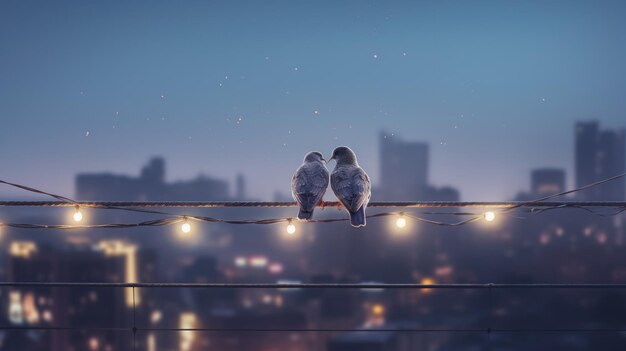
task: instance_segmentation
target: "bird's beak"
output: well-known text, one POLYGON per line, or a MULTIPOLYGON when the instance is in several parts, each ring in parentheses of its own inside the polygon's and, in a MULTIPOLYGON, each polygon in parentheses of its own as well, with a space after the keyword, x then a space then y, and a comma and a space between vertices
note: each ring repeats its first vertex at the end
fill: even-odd
POLYGON ((326 163, 329 161, 325 160, 322 156, 321 160, 322 162, 326 163))
POLYGON ((326 162, 327 163, 333 160, 334 160, 333 156, 331 155, 326 162))

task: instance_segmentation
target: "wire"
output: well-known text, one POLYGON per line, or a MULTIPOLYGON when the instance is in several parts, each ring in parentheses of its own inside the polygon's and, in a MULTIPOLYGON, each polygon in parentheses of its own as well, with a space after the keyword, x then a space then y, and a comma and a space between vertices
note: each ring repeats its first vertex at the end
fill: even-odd
MULTIPOLYGON (((19 223, 0 223, 0 226, 27 229, 72 229, 127 228, 153 226, 161 226, 178 223, 189 219, 213 223, 240 224, 273 224, 286 222, 290 223, 294 218, 280 218, 253 220, 232 220, 203 216, 173 213, 146 209, 148 207, 192 207, 197 208, 220 207, 293 207, 298 204, 291 202, 79 202, 63 196, 54 194, 27 186, 6 181, 0 179, 0 183, 31 192, 41 194, 55 198, 58 201, 10 201, 0 202, 0 206, 40 206, 44 207, 61 206, 88 207, 102 209, 119 210, 152 214, 173 217, 175 219, 160 219, 135 223, 121 223, 86 225, 58 225, 19 223)), ((531 207, 531 214, 538 214, 547 210, 565 208, 576 208, 586 210, 593 214, 600 216, 610 216, 619 214, 626 210, 626 202, 542 202, 553 198, 577 192, 621 178, 626 177, 626 172, 618 175, 574 189, 547 196, 530 201, 518 202, 387 202, 373 202, 367 206, 372 207, 405 207, 410 208, 465 207, 503 208, 502 213, 507 214, 518 208, 531 207), (607 214, 601 214, 589 208, 610 207, 615 209, 615 213, 607 214)), ((482 214, 459 212, 444 213, 428 212, 426 214, 444 214, 460 216, 470 215, 471 218, 455 222, 446 222, 427 219, 411 214, 407 216, 420 222, 441 226, 462 226, 482 219, 482 214)), ((322 223, 345 222, 347 218, 336 218, 334 219, 319 219, 306 221, 310 223, 322 223)), ((383 212, 367 216, 373 218, 407 214, 398 212, 383 212)), ((339 202, 321 202, 320 207, 340 207, 339 202)))
POLYGON ((298 328, 153 328, 143 328, 139 327, 135 328, 123 327, 75 327, 53 326, 0 326, 0 330, 13 331, 68 331, 101 332, 165 332, 178 332, 182 331, 197 332, 222 332, 226 333, 230 332, 261 333, 275 332, 282 333, 312 332, 347 333, 387 333, 391 332, 408 333, 535 333, 561 334, 582 333, 619 333, 626 332, 626 328, 401 328, 308 328, 304 329, 298 328))
MULTIPOLYGON (((78 205, 82 207, 107 208, 117 209, 122 207, 135 208, 246 208, 250 207, 259 208, 285 208, 298 207, 297 202, 229 201, 124 201, 76 201, 72 202, 62 201, 0 201, 0 207, 74 207, 78 205)), ((559 206, 570 207, 582 206, 587 207, 626 207, 626 202, 620 201, 581 201, 536 202, 530 201, 473 202, 465 201, 403 201, 397 202, 387 201, 369 202, 367 208, 461 208, 506 209, 514 207, 538 208, 559 206)), ((338 201, 324 201, 317 206, 322 209, 329 208, 343 208, 338 201)), ((436 214, 425 212, 423 214, 436 214)), ((442 213, 446 214, 457 214, 455 213, 442 213)))
POLYGON ((142 282, 132 283, 76 282, 0 282, 0 287, 48 287, 52 288, 94 287, 135 288, 189 288, 212 289, 306 289, 626 289, 626 283, 467 283, 445 284, 393 283, 276 283, 165 283, 161 282, 151 283, 142 282))

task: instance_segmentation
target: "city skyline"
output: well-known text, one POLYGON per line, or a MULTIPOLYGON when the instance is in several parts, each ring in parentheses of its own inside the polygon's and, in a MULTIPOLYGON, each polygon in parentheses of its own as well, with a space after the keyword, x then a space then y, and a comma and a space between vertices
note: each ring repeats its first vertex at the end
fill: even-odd
MULTIPOLYGON (((149 162, 140 169, 139 176, 135 178, 130 174, 107 172, 91 172, 79 173, 75 176, 74 195, 78 200, 125 200, 144 201, 148 199, 140 193, 157 193, 153 190, 160 188, 161 197, 152 200, 225 200, 229 199, 238 200, 255 198, 246 193, 248 175, 237 173, 232 180, 217 179, 214 175, 198 174, 195 178, 172 180, 167 177, 166 161, 162 156, 150 157, 149 162), (111 188, 104 192, 100 190, 106 182, 111 182, 111 188), (171 189, 166 190, 165 185, 171 189)), ((546 189, 551 188, 553 194, 566 190, 567 184, 574 184, 578 187, 622 173, 625 169, 626 160, 625 129, 608 129, 604 125, 600 135, 599 121, 578 121, 575 125, 575 148, 573 148, 574 164, 562 167, 551 165, 547 167, 532 167, 527 170, 528 180, 520 190, 512 194, 506 199, 519 198, 521 193, 544 195, 550 194, 546 189), (552 184, 542 191, 537 191, 538 181, 552 184), (602 167, 593 166, 602 161, 602 167), (587 134, 581 134, 581 130, 588 130, 587 134), (595 151, 600 146, 605 151, 595 151), (567 172, 571 168, 577 172, 567 172), (604 136, 611 136, 608 140, 604 136)), ((454 184, 437 188, 428 179, 432 177, 430 167, 432 160, 429 143, 407 139, 383 129, 378 132, 378 159, 380 179, 374 179, 375 190, 374 195, 378 200, 396 201, 429 200, 458 201, 461 194, 454 184), (402 191, 393 193, 390 189, 398 189, 397 184, 403 184, 402 191), (385 153, 393 153, 395 157, 385 157, 385 153)), ((626 189, 624 181, 618 180, 609 187, 594 190, 593 193, 579 195, 580 199, 613 200, 624 200, 626 193, 620 195, 620 189, 626 189)), ((278 189, 272 191, 274 201, 290 201, 289 193, 278 189)), ((328 191, 325 198, 330 199, 332 194, 328 191)), ((27 196, 20 192, 18 197, 27 196)))
MULTIPOLYGON (((593 145, 584 144, 590 142, 589 137, 585 140, 580 141, 580 130, 581 126, 591 126, 595 132, 592 133, 598 133, 600 121, 596 120, 590 120, 588 121, 579 121, 575 122, 574 141, 571 156, 567 157, 572 159, 572 163, 560 166, 556 165, 548 165, 535 167, 531 166, 526 169, 526 175, 519 179, 524 179, 525 183, 521 184, 510 193, 502 198, 494 199, 482 197, 476 200, 481 201, 488 201, 509 200, 528 190, 528 184, 533 183, 533 170, 558 170, 563 172, 563 181, 559 189, 566 189, 568 186, 573 187, 577 187, 618 174, 620 169, 624 169, 626 162, 626 150, 624 142, 625 128, 612 129, 603 124, 602 135, 606 135, 615 136, 620 135, 620 141, 613 147, 615 151, 608 156, 610 161, 616 157, 621 157, 625 159, 620 163, 613 163, 605 165, 603 169, 609 168, 596 175, 581 175, 581 171, 577 171, 577 167, 581 167, 581 162, 600 162, 598 161, 580 161, 575 157, 582 151, 588 154, 596 145, 594 140, 593 145)), ((430 151, 431 148, 428 142, 413 140, 406 138, 401 134, 391 133, 382 128, 378 133, 378 142, 376 155, 377 161, 367 162, 376 164, 379 166, 369 172, 379 176, 372 179, 376 190, 374 196, 380 199, 394 200, 385 189, 384 178, 382 178, 383 172, 380 171, 382 167, 393 168, 393 161, 383 160, 382 157, 385 150, 392 150, 389 145, 423 145, 426 157, 424 170, 426 173, 417 177, 423 180, 414 180, 420 183, 425 181, 428 186, 427 193, 419 192, 412 190, 408 193, 404 192, 403 199, 408 200, 428 200, 439 199, 439 196, 445 196, 440 200, 469 200, 464 196, 463 189, 456 184, 452 184, 444 185, 440 188, 434 187, 435 183, 428 182, 427 179, 436 177, 431 174, 435 172, 429 170, 431 163, 437 163, 430 151), (460 190, 458 197, 451 195, 444 195, 447 190, 453 191, 460 190), (412 193, 414 195, 406 196, 412 193)), ((192 182, 207 182, 206 186, 210 188, 217 186, 225 188, 225 192, 219 193, 222 195, 210 195, 213 190, 209 190, 200 192, 207 194, 209 199, 219 199, 223 200, 228 198, 237 199, 241 199, 237 194, 244 194, 249 199, 253 198, 267 200, 275 200, 284 201, 291 198, 287 190, 289 185, 284 185, 282 189, 267 190, 267 198, 257 197, 244 191, 248 188, 249 175, 239 172, 235 174, 232 179, 224 180, 214 174, 206 174, 200 171, 191 177, 179 179, 173 179, 165 173, 165 164, 161 164, 156 167, 162 167, 159 182, 168 182, 174 184, 178 184, 179 190, 173 190, 171 199, 175 199, 176 192, 185 191, 191 191, 193 187, 192 182), (224 185, 211 185, 210 182, 223 182, 224 185), (189 182, 187 190, 183 188, 189 182)), ((103 176, 101 177, 112 179, 117 177, 125 181, 132 178, 135 173, 135 169, 139 169, 140 164, 133 169, 126 171, 114 172, 108 171, 80 172, 72 176, 71 195, 79 199, 90 200, 97 200, 97 196, 91 196, 85 197, 85 192, 80 191, 82 176, 84 175, 103 176)), ((595 195, 580 195, 584 198, 601 200, 605 197, 624 187, 624 181, 618 181, 609 189, 593 190, 602 192, 595 195)), ((145 176, 143 174, 151 163, 169 161, 160 156, 151 155, 149 164, 140 169, 137 180, 145 176)), ((29 195, 11 188, 4 188, 4 193, 17 198, 29 198, 29 195)), ((202 194, 197 194, 186 198, 190 199, 203 200, 202 194)), ((620 200, 620 195, 611 195, 613 199, 620 200)), ((332 170, 334 165, 331 162, 327 167, 332 170)), ((332 194, 328 191, 325 198, 330 198, 332 194)), ((420 167, 419 155, 418 162, 414 167, 420 167)), ((118 200, 124 200, 123 196, 115 198, 118 200)), ((131 195, 132 199, 139 200, 141 199, 131 195)), ((411 185, 412 189, 419 186, 415 184, 411 185)), ((168 168, 166 173, 170 173, 172 169, 168 168)), ((387 181, 391 184, 394 182, 392 179, 387 181)), ((410 177, 405 179, 409 181, 410 177)), ((621 199, 626 196, 622 195, 621 199)))
POLYGON ((130 173, 151 156, 163 155, 170 164, 169 180, 189 179, 200 173, 231 179, 238 173, 260 175, 249 183, 249 193, 256 198, 269 199, 275 190, 288 189, 289 177, 307 151, 318 150, 328 154, 338 144, 356 149, 365 169, 376 179, 379 171, 374 141, 382 127, 409 140, 427 141, 431 146, 433 184, 454 184, 468 200, 505 200, 526 186, 528 167, 557 166, 572 174, 571 125, 576 120, 597 118, 610 128, 622 127, 626 102, 623 98, 626 54, 619 33, 626 31, 621 15, 626 5, 619 1, 556 3, 548 6, 540 0, 509 4, 487 1, 463 5, 444 2, 322 2, 315 4, 248 4, 236 1, 176 5, 162 0, 129 4, 125 1, 79 4, 71 0, 60 0, 56 5, 40 6, 30 2, 6 1, 0 4, 0 39, 5 49, 0 57, 4 88, 0 89, 0 115, 8 127, 0 128, 0 147, 12 151, 0 154, 0 161, 11 166, 4 168, 1 177, 72 195, 74 174, 86 172, 130 173), (56 169, 41 180, 40 169, 56 169))

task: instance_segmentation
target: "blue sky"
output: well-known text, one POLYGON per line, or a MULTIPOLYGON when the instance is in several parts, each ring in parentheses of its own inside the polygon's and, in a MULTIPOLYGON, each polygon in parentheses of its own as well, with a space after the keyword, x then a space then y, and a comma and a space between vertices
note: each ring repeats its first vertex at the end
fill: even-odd
MULTIPOLYGON (((153 154, 167 157, 169 180, 187 179, 201 173, 231 180, 240 171, 248 176, 251 195, 268 200, 276 189, 287 193, 291 175, 307 151, 318 150, 328 155, 335 146, 347 145, 356 150, 362 165, 375 181, 378 174, 378 132, 383 129, 409 140, 428 141, 431 145, 431 182, 460 188, 464 200, 504 200, 527 187, 529 169, 546 166, 566 168, 571 185, 573 160, 573 125, 576 120, 597 119, 606 127, 625 127, 626 84, 625 5, 619 1, 231 1, 27 1, 7 0, 0 2, 0 142, 1 178, 73 196, 73 176, 78 172, 109 171, 134 174, 153 154)), ((15 192, 2 189, 0 193, 13 196, 15 192)))

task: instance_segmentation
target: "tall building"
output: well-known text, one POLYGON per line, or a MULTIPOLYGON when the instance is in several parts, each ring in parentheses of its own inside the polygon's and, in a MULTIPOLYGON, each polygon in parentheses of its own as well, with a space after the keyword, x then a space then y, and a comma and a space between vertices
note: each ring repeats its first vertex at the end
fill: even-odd
POLYGON ((429 184, 428 179, 429 155, 429 144, 424 142, 408 142, 382 131, 379 138, 380 148, 380 163, 381 167, 380 178, 380 186, 374 194, 377 200, 400 201, 430 200, 435 201, 458 201, 460 197, 459 193, 455 188, 449 187, 438 188, 429 184))
MULTIPOLYGON (((576 126, 576 186, 580 187, 604 179, 626 172, 626 133, 625 129, 613 130, 600 130, 598 121, 578 122, 576 126)), ((618 179, 608 183, 580 192, 580 199, 595 201, 623 201, 626 196, 626 183, 624 179, 618 179)))
POLYGON ((416 200, 422 197, 427 186, 428 182, 428 156, 429 148, 427 143, 419 142, 409 142, 402 140, 396 136, 391 136, 387 133, 382 131, 379 138, 380 146, 380 159, 381 169, 380 176, 381 180, 380 187, 380 193, 376 197, 383 197, 387 200, 402 201, 416 200))
POLYGON ((245 200, 246 198, 246 190, 245 177, 240 172, 236 177, 236 192, 235 196, 237 200, 245 200))

